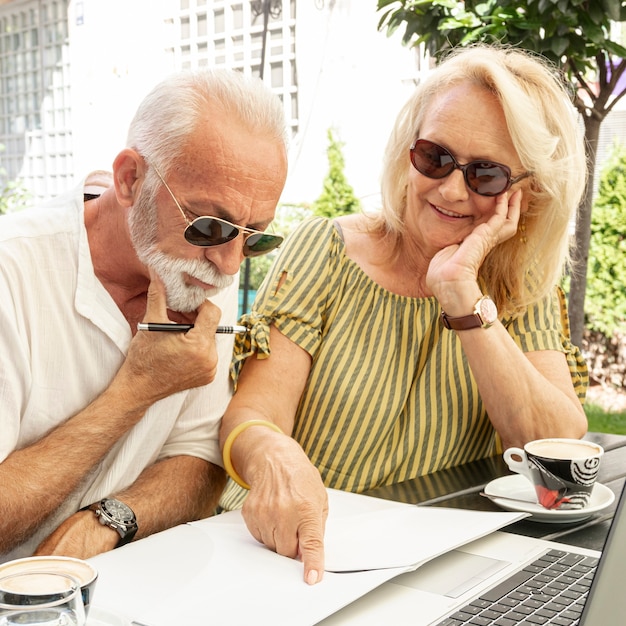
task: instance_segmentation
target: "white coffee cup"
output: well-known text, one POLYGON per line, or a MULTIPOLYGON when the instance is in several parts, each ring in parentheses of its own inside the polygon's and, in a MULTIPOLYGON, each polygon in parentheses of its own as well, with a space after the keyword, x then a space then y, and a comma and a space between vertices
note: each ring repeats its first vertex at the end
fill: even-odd
POLYGON ((86 617, 79 580, 67 574, 60 572, 31 571, 0 575, 0 626, 86 626, 86 617))
POLYGON ((523 475, 531 482, 535 489, 538 501, 544 508, 570 510, 581 509, 588 505, 604 451, 600 445, 590 441, 562 438, 549 438, 529 442, 522 448, 509 448, 504 452, 503 457, 510 470, 523 475))
POLYGON ((95 590, 98 574, 97 570, 89 563, 83 560, 71 557, 57 556, 33 556, 10 561, 0 564, 0 577, 11 574, 27 572, 56 572, 70 575, 79 582, 84 606, 87 614, 95 590))

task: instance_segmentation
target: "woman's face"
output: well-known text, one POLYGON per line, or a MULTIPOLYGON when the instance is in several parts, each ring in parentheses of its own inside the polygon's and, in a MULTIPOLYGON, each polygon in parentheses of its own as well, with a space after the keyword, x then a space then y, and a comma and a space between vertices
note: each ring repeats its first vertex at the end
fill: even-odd
MULTIPOLYGON (((470 83, 461 83, 435 97, 427 107, 419 133, 419 138, 431 141, 447 149, 461 165, 476 160, 487 160, 506 165, 510 168, 514 177, 524 172, 507 130, 503 112, 498 101, 492 94, 470 83)), ((496 197, 481 196, 467 188, 461 169, 455 169, 446 177, 439 179, 428 178, 409 165, 408 187, 407 191, 406 234, 422 253, 429 257, 445 247, 460 242, 478 225, 488 220, 494 213, 496 197)), ((505 193, 510 194, 525 181, 520 181, 505 193)))

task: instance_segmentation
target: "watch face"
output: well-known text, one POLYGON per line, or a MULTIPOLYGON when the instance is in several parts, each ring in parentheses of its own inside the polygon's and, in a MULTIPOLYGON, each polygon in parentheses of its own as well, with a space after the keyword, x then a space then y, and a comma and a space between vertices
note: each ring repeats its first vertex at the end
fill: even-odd
POLYGON ((480 315, 482 319, 485 324, 493 324, 497 319, 497 309, 494 302, 489 298, 483 298, 480 302, 480 315))
POLYGON ((101 506, 106 513, 115 520, 127 524, 134 521, 134 513, 127 505, 120 501, 111 499, 108 499, 103 501, 101 506))

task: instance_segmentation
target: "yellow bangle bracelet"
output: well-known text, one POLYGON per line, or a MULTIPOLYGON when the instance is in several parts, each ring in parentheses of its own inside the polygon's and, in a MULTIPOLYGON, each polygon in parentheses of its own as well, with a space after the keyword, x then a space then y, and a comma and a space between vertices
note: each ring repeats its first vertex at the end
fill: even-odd
POLYGON ((253 426, 265 426, 277 432, 281 433, 283 432, 275 423, 265 420, 255 419, 240 423, 230 432, 224 444, 223 455, 224 467, 229 476, 239 485, 245 489, 250 489, 250 485, 245 482, 239 475, 234 468, 231 457, 231 448, 236 438, 246 429, 253 426))

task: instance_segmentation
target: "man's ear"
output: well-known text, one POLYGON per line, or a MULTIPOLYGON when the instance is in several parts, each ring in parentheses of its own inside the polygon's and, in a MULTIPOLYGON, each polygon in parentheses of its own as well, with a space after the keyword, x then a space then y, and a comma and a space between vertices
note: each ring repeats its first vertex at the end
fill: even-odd
POLYGON ((114 182, 117 198, 121 206, 129 207, 133 205, 138 195, 145 176, 146 164, 142 156, 134 150, 128 148, 121 151, 114 160, 113 167, 113 172, 114 182))

